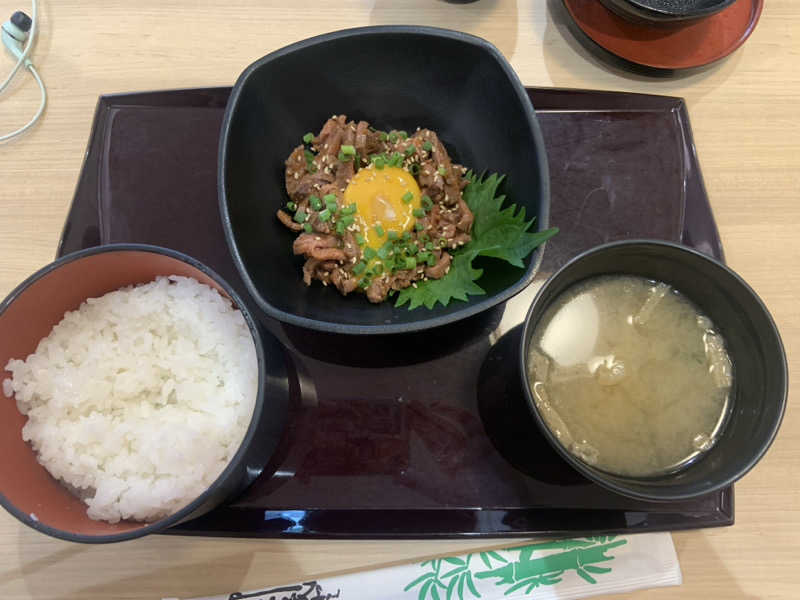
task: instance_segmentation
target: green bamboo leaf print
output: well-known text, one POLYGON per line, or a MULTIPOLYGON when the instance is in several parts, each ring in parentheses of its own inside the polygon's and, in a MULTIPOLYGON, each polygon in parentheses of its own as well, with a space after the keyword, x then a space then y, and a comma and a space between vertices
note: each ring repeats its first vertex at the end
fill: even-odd
POLYGON ((473 553, 463 557, 448 557, 422 562, 420 566, 428 569, 405 587, 405 592, 418 587, 418 600, 469 600, 482 597, 474 579, 489 579, 502 588, 506 596, 522 590, 526 595, 536 588, 542 586, 553 586, 563 581, 563 575, 571 571, 593 586, 601 576, 611 572, 613 568, 601 565, 615 559, 610 551, 628 543, 626 539, 615 536, 597 536, 544 542, 497 552, 491 550, 477 553, 481 557, 477 568, 470 564, 473 553), (465 588, 470 592, 465 595, 465 588))
POLYGON ((433 599, 434 600, 440 600, 440 597, 436 586, 431 587, 431 595, 433 599))
POLYGON ((446 595, 447 600, 452 600, 452 596, 458 579, 457 577, 453 577, 450 581, 447 587, 447 597, 446 595))
POLYGON ((408 591, 415 586, 424 581, 432 578, 435 574, 432 572, 428 572, 419 577, 413 581, 404 588, 404 591, 408 591))
POLYGON ((601 574, 610 572, 611 570, 610 568, 598 567, 590 565, 586 565, 582 567, 586 571, 596 574, 601 574))
POLYGON ((562 581, 561 575, 563 574, 563 570, 546 575, 542 575, 540 578, 542 585, 554 585, 562 581))
POLYGON ((577 570, 576 568, 576 573, 582 578, 591 584, 596 584, 596 580, 587 573, 587 572, 580 568, 578 568, 577 570))
POLYGON ((465 572, 466 578, 466 582, 471 592, 476 598, 480 598, 481 597, 474 584, 472 580, 471 574, 468 572, 466 574, 465 572))
POLYGON ((512 586, 507 590, 506 589, 505 595, 508 595, 530 584, 530 586, 526 591, 527 594, 532 589, 538 585, 538 578, 534 577, 532 578, 528 578, 521 581, 512 586))
POLYGON ((444 580, 445 579, 449 578, 459 573, 463 572, 467 570, 467 566, 461 566, 463 567, 458 567, 452 570, 447 572, 441 576, 444 580))

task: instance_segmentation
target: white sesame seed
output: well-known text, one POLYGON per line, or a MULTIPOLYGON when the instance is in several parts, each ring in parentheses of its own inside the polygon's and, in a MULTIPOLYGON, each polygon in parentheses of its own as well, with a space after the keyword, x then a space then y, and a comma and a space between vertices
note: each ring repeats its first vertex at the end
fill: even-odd
POLYGON ((299 173, 295 172, 293 176, 295 180, 299 179, 299 173))

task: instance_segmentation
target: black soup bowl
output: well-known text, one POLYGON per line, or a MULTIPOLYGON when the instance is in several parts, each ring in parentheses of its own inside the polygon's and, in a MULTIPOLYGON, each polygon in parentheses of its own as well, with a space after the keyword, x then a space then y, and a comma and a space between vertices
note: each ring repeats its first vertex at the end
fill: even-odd
POLYGON ((786 359, 779 332, 767 309, 747 283, 725 265, 701 253, 680 245, 662 241, 632 240, 598 246, 576 257, 554 274, 539 291, 528 312, 523 329, 520 364, 523 388, 531 411, 544 435, 569 464, 592 481, 622 495, 652 501, 679 501, 711 493, 741 478, 762 458, 777 434, 786 406, 788 375, 786 359), (671 284, 694 303, 709 317, 726 340, 734 375, 727 421, 715 445, 696 461, 673 473, 651 478, 622 477, 599 470, 570 453, 549 429, 537 407, 528 377, 528 356, 532 338, 537 325, 545 312, 562 293, 575 284, 592 277, 613 274, 637 275, 671 284))
POLYGON ((633 21, 658 24, 663 23, 679 23, 704 18, 718 13, 732 5, 737 0, 602 0, 603 4, 621 16, 633 21))
POLYGON ((223 227, 234 262, 258 308, 266 315, 300 327, 347 334, 388 334, 422 330, 453 322, 478 313, 512 297, 531 282, 543 256, 541 246, 526 259, 524 270, 493 259, 479 282, 488 294, 430 309, 395 308, 390 301, 374 306, 361 293, 342 297, 333 286, 305 285, 302 280, 302 259, 292 255, 293 234, 277 220, 276 211, 286 203, 284 162, 306 132, 317 131, 332 114, 346 114, 348 119, 363 120, 378 128, 413 131, 419 126, 437 131, 453 160, 478 172, 495 172, 506 175, 503 189, 509 200, 526 209, 527 217, 536 217, 536 231, 548 228, 549 183, 545 149, 537 120, 525 90, 509 64, 492 44, 470 35, 434 28, 410 26, 380 26, 341 31, 305 40, 269 54, 246 68, 234 87, 224 116, 219 153, 218 190, 223 227))

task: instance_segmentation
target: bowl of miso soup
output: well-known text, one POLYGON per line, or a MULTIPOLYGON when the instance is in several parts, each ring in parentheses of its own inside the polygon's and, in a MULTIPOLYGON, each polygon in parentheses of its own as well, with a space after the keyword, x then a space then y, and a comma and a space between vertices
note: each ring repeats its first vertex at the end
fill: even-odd
POLYGON ((524 324, 521 348, 521 371, 527 402, 542 432, 568 464, 596 483, 626 496, 653 501, 678 501, 711 493, 741 478, 762 458, 777 434, 785 410, 788 381, 786 357, 777 327, 764 304, 743 279, 719 261, 684 246, 662 241, 630 240, 598 246, 574 258, 546 281, 531 305, 524 324))

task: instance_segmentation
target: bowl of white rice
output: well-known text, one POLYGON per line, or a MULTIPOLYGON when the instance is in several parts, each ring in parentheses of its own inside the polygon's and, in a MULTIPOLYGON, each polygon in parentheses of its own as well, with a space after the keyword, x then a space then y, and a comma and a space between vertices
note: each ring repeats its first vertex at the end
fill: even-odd
POLYGON ((275 344, 265 346, 264 335, 235 291, 213 271, 186 255, 165 248, 136 244, 115 244, 80 251, 66 256, 38 271, 15 289, 0 305, 0 504, 26 524, 49 535, 78 542, 113 542, 139 537, 198 516, 240 493, 262 470, 276 450, 286 421, 287 405, 282 357, 275 344))

